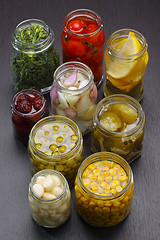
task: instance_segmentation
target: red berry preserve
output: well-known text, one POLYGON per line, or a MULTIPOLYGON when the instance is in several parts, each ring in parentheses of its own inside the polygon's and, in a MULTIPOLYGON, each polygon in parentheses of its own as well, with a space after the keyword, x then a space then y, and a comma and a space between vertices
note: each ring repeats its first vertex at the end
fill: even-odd
POLYGON ((27 90, 23 90, 19 92, 13 97, 11 105, 11 115, 13 126, 15 137, 19 140, 25 145, 27 145, 28 141, 29 134, 31 129, 35 123, 44 117, 48 116, 49 115, 49 111, 47 105, 47 103, 42 94, 36 90, 29 89, 27 90))
POLYGON ((105 36, 103 30, 102 20, 98 14, 90 10, 86 9, 78 9, 71 12, 65 17, 64 22, 64 28, 61 36, 61 40, 63 53, 63 62, 76 61, 82 62, 88 66, 92 70, 94 77, 94 82, 98 85, 101 83, 103 71, 103 58, 104 48, 105 36))

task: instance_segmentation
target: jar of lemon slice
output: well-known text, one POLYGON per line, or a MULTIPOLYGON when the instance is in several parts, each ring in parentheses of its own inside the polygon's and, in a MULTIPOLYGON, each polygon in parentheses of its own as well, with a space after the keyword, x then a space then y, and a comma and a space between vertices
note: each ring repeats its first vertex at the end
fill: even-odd
POLYGON ((104 56, 105 60, 106 77, 107 79, 104 85, 104 95, 107 96, 114 94, 124 94, 129 95, 140 101, 142 100, 144 92, 143 80, 147 65, 148 61, 148 54, 147 50, 148 46, 145 39, 142 34, 134 30, 130 29, 123 29, 117 31, 112 34, 107 42, 107 45, 104 56))

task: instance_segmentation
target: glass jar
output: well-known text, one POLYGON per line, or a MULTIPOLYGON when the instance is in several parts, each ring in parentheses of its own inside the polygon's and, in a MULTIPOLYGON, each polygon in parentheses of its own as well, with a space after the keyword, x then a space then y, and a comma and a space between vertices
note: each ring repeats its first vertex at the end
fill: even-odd
POLYGON ((55 71, 54 76, 54 81, 50 93, 51 103, 52 109, 54 114, 65 116, 70 118, 76 122, 80 129, 83 135, 87 133, 91 130, 92 119, 95 111, 97 98, 97 88, 95 84, 94 84, 92 71, 85 64, 78 62, 68 62, 63 64, 55 71))
POLYGON ((145 39, 142 34, 134 30, 130 29, 123 29, 117 31, 112 34, 107 42, 107 46, 105 52, 105 63, 106 75, 107 79, 104 85, 104 95, 107 96, 114 94, 124 94, 129 95, 140 101, 142 100, 144 92, 143 80, 147 65, 148 61, 148 54, 147 50, 148 46, 145 39))
POLYGON ((116 154, 107 152, 100 152, 91 155, 84 160, 79 169, 77 175, 75 183, 75 199, 76 205, 78 212, 83 219, 88 223, 95 226, 102 227, 106 227, 115 225, 124 220, 127 216, 131 208, 132 199, 134 190, 134 185, 133 174, 131 169, 129 165, 123 158, 116 154), (98 189, 99 193, 94 193, 95 189, 98 189), (89 170, 87 179, 87 173, 86 169, 89 170))
POLYGON ((112 152, 116 153, 122 156, 127 162, 131 162, 140 156, 142 151, 144 133, 145 121, 145 115, 140 104, 133 98, 129 96, 121 94, 117 94, 105 98, 100 101, 97 106, 93 120, 92 132, 91 139, 91 148, 93 152, 105 151, 112 152), (105 121, 108 121, 108 127, 105 126, 105 121), (112 129, 115 125, 117 129, 112 129))
POLYGON ((32 172, 34 174, 39 171, 45 169, 54 169, 61 172, 65 176, 71 186, 73 184, 79 167, 84 158, 83 141, 82 135, 78 127, 71 119, 61 116, 56 116, 52 116, 44 118, 34 125, 30 133, 29 140, 29 147, 30 157, 32 172))
POLYGON ((52 77, 55 70, 59 65, 59 56, 56 50, 53 45, 54 39, 54 33, 47 24, 40 20, 36 19, 28 19, 18 24, 13 33, 12 38, 12 45, 14 49, 11 55, 11 66, 13 82, 14 87, 17 92, 23 89, 30 89, 30 88, 38 90, 44 93, 49 92, 52 81, 52 77))
POLYGON ((30 89, 26 89, 19 92, 13 97, 11 104, 11 116, 14 133, 15 137, 19 140, 25 145, 27 145, 28 141, 29 134, 34 124, 44 117, 46 117, 49 115, 49 111, 47 105, 47 103, 45 99, 41 93, 35 90, 30 89))
POLYGON ((102 79, 103 69, 103 57, 105 37, 103 30, 102 31, 103 27, 101 18, 98 14, 93 11, 86 9, 78 9, 71 12, 65 17, 64 22, 64 28, 62 34, 61 39, 63 54, 63 62, 73 61, 77 61, 81 62, 85 64, 92 70, 94 77, 94 81, 96 84, 100 84, 102 79))
POLYGON ((71 195, 69 187, 67 181, 63 175, 60 172, 53 170, 46 169, 48 170, 43 170, 39 172, 33 176, 29 185, 29 192, 28 197, 30 206, 31 214, 34 220, 40 225, 44 227, 53 228, 57 227, 62 224, 67 220, 70 215, 71 207, 71 195), (48 178, 48 175, 52 182, 52 178, 57 187, 53 185, 53 192, 57 192, 57 196, 54 196, 53 200, 52 198, 52 194, 47 192, 43 186, 44 179, 48 178), (35 193, 37 191, 38 195, 35 193), (40 190, 42 190, 42 194, 41 192, 40 190), (58 190, 61 189, 60 191, 58 190))

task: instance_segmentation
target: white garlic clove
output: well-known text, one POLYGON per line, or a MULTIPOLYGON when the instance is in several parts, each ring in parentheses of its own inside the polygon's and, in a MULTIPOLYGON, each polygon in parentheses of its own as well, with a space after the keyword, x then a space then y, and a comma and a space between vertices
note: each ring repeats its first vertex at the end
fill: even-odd
POLYGON ((43 189, 42 185, 38 184, 34 184, 32 188, 35 195, 40 198, 43 196, 44 192, 44 187, 43 189))

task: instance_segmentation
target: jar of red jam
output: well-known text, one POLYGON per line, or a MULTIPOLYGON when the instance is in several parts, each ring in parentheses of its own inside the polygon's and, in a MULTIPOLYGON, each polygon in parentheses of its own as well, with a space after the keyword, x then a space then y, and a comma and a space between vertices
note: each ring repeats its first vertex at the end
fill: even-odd
POLYGON ((65 17, 64 22, 64 28, 62 34, 61 39, 63 54, 63 62, 72 61, 79 61, 86 64, 92 71, 94 76, 94 80, 96 84, 100 84, 102 79, 103 67, 103 52, 104 48, 105 36, 103 31, 103 27, 101 18, 98 14, 93 11, 86 9, 78 9, 71 12, 65 17))
POLYGON ((13 126, 15 137, 19 140, 25 145, 27 145, 28 141, 28 137, 31 129, 35 123, 44 117, 48 116, 49 115, 49 111, 47 105, 47 103, 42 94, 36 90, 28 89, 19 92, 13 97, 11 105, 11 115, 13 126))

